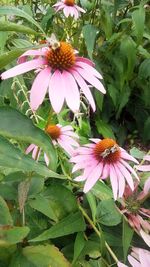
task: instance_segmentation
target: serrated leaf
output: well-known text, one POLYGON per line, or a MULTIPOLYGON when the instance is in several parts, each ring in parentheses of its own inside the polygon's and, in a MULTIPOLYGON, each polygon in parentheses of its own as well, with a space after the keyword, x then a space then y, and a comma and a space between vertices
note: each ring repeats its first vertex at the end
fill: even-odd
POLYGON ((48 157, 50 158, 51 162, 51 167, 52 165, 54 170, 55 169, 57 162, 56 152, 52 144, 50 137, 46 135, 43 131, 35 126, 34 125, 31 120, 24 115, 22 114, 18 111, 12 108, 8 107, 1 107, 0 110, 0 135, 3 135, 4 137, 13 138, 16 140, 23 141, 35 144, 44 150, 48 157))
POLYGON ((6 22, 8 21, 2 22, 0 20, 0 31, 11 31, 30 34, 37 35, 39 35, 39 33, 30 28, 26 26, 10 22, 6 22))
POLYGON ((0 227, 0 244, 2 245, 6 245, 15 244, 21 242, 28 234, 30 230, 28 227, 7 227, 7 230, 5 226, 5 228, 0 227))
POLYGON ((85 25, 82 29, 83 34, 87 48, 88 54, 91 59, 92 59, 93 49, 94 49, 95 41, 97 32, 97 28, 96 30, 95 26, 88 24, 89 25, 85 25))
POLYGON ((44 33, 44 32, 40 25, 27 13, 22 10, 12 6, 1 6, 0 9, 0 15, 13 15, 21 17, 27 20, 34 25, 43 33, 44 33))
POLYGON ((0 195, 0 225, 12 225, 13 223, 12 218, 10 214, 9 209, 6 203, 2 197, 0 195))
POLYGON ((120 223, 121 221, 122 216, 121 215, 118 211, 113 200, 112 199, 108 199, 100 202, 97 207, 97 214, 96 216, 99 223, 109 226, 114 226, 120 223))
POLYGON ((58 266, 65 267, 71 267, 70 263, 65 259, 64 255, 60 252, 58 248, 53 245, 41 245, 37 246, 29 246, 23 249, 22 253, 27 259, 30 262, 36 267, 51 267, 49 266, 56 267, 60 267, 58 266))
POLYGON ((86 226, 83 218, 80 212, 77 212, 73 214, 70 214, 62 220, 56 224, 54 225, 49 229, 43 232, 42 234, 35 238, 29 241, 32 242, 37 242, 49 239, 51 239, 63 236, 72 234, 76 232, 84 231, 86 226))

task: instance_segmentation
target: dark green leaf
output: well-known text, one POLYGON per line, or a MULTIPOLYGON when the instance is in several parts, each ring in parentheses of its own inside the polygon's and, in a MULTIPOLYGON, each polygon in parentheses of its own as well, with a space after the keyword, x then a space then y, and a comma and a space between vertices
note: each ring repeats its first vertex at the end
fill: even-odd
POLYGON ((107 123, 101 120, 96 120, 96 123, 97 129, 100 135, 101 133, 103 137, 106 138, 111 138, 115 139, 115 137, 111 128, 107 123))
POLYGON ((11 228, 7 227, 9 228, 7 229, 0 228, 0 243, 4 245, 9 244, 7 245, 14 244, 21 242, 28 234, 30 230, 28 227, 9 227, 11 228))
POLYGON ((9 22, 5 22, 7 21, 3 22, 0 22, 0 31, 11 31, 24 33, 36 35, 39 35, 39 33, 26 26, 24 26, 22 25, 9 22))
POLYGON ((107 185, 100 181, 99 180, 91 190, 94 195, 101 200, 104 200, 109 199, 113 197, 112 191, 111 190, 107 185))
POLYGON ((78 258, 85 245, 84 235, 83 232, 81 232, 77 233, 77 234, 74 245, 74 253, 73 260, 72 264, 74 264, 78 258))
POLYGON ((12 218, 10 214, 9 209, 6 203, 2 197, 0 195, 0 225, 12 225, 13 221, 12 222, 12 218))
POLYGON ((134 231, 129 225, 127 221, 124 218, 123 221, 123 231, 122 238, 123 250, 124 256, 124 260, 125 262, 128 251, 129 248, 131 243, 134 231))
POLYGON ((137 39, 137 43, 140 44, 142 40, 144 31, 145 14, 145 10, 143 6, 141 5, 140 5, 138 10, 135 10, 132 14, 133 23, 134 23, 135 32, 137 39))
POLYGON ((95 43, 96 36, 97 32, 97 30, 93 25, 87 24, 89 25, 85 25, 82 29, 83 34, 87 48, 88 54, 91 59, 92 59, 92 56, 95 43))

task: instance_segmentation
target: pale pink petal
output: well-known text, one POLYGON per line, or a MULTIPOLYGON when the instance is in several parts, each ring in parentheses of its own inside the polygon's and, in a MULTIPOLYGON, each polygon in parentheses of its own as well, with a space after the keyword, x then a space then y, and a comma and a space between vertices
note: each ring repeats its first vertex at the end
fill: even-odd
MULTIPOLYGON (((124 150, 125 151, 121 151, 121 158, 126 159, 132 161, 136 163, 138 163, 138 162, 135 158, 130 155, 124 150)), ((121 150, 122 150, 122 149, 121 148, 121 150)))
POLYGON ((41 66, 46 64, 46 63, 45 59, 35 59, 30 61, 29 61, 18 65, 6 71, 1 74, 1 79, 7 79, 24 73, 28 72, 41 66))
POLYGON ((140 263, 135 259, 131 256, 129 254, 128 259, 128 260, 132 266, 133 267, 142 267, 140 263))
POLYGON ((119 161, 133 174, 139 181, 139 178, 136 173, 134 169, 125 161, 122 159, 119 161))
POLYGON ((146 232, 141 229, 140 232, 141 235, 146 244, 150 247, 150 235, 146 233, 144 233, 146 232))
POLYGON ((91 141, 95 143, 97 143, 102 140, 98 138, 90 138, 91 141))
POLYGON ((41 151, 41 148, 40 150, 38 146, 35 146, 32 153, 32 158, 38 161, 41 151))
POLYGON ((77 84, 73 76, 67 71, 63 71, 62 73, 63 81, 65 89, 65 96, 67 104, 69 107, 73 112, 77 112, 79 110, 80 102, 80 96, 77 84))
POLYGON ((128 266, 120 262, 117 263, 118 267, 128 267, 128 266))
POLYGON ((122 197, 125 190, 125 179, 121 172, 120 173, 120 169, 114 164, 114 166, 116 173, 118 177, 118 181, 119 187, 118 192, 119 190, 118 195, 120 198, 122 197))
POLYGON ((106 163, 103 168, 102 177, 102 179, 104 179, 108 178, 109 174, 110 176, 110 171, 109 164, 106 163))
POLYGON ((74 76, 79 86, 82 90, 84 94, 88 100, 90 104, 92 107, 93 111, 97 110, 96 109, 95 102, 92 95, 90 90, 88 86, 85 82, 83 78, 74 70, 71 71, 71 72, 74 76))
POLYGON ((58 139, 58 144, 70 155, 68 156, 72 156, 74 153, 74 148, 62 140, 60 139, 58 139))
POLYGON ((97 89, 104 94, 106 93, 106 91, 102 83, 94 76, 89 72, 88 71, 88 70, 83 69, 77 66, 74 67, 77 72, 87 81, 97 89))
POLYGON ((144 155, 144 160, 150 161, 150 155, 146 155, 145 157, 144 155))
POLYGON ((47 155, 45 154, 47 153, 44 153, 44 157, 47 167, 49 164, 49 159, 47 155))
POLYGON ((76 140, 75 140, 69 136, 65 135, 67 136, 64 135, 60 135, 62 136, 57 139, 58 141, 61 140, 67 144, 70 145, 77 147, 79 147, 78 141, 77 143, 76 140))
POLYGON ((132 191, 134 190, 134 186, 133 179, 131 175, 128 170, 124 167, 125 166, 120 163, 117 163, 117 167, 118 167, 121 173, 122 173, 130 187, 132 191))
POLYGON ((64 96, 65 94, 64 89, 62 85, 62 75, 60 71, 58 70, 56 70, 53 74, 50 80, 49 87, 49 97, 53 108, 56 113, 59 113, 62 108, 64 101, 64 96))
POLYGON ((84 187, 83 191, 85 192, 83 193, 87 193, 95 184, 100 177, 103 169, 103 164, 101 163, 97 165, 89 175, 89 176, 86 181, 84 187))
POLYGON ((86 13, 86 11, 82 8, 76 5, 75 4, 76 9, 81 12, 86 13))
POLYGON ((118 180, 116 172, 113 166, 114 165, 110 165, 110 179, 113 192, 114 198, 114 200, 116 200, 118 195, 118 180))
POLYGON ((76 149, 76 151, 77 153, 89 155, 93 153, 93 149, 92 148, 84 147, 80 147, 76 149))
POLYGON ((65 126, 64 125, 61 129, 62 132, 69 131, 73 130, 73 127, 69 125, 65 126))
POLYGON ((82 62, 83 62, 89 65, 94 67, 95 66, 94 62, 93 62, 89 59, 82 57, 77 56, 76 58, 76 62, 79 62, 77 61, 82 62))
POLYGON ((80 182, 81 181, 85 181, 86 179, 86 177, 82 175, 79 176, 74 179, 74 181, 80 182))
POLYGON ((93 156, 89 155, 85 155, 87 154, 83 155, 79 155, 75 156, 70 159, 70 162, 75 163, 87 161, 93 161, 93 156))
POLYGON ((71 131, 64 131, 63 134, 64 135, 76 138, 77 139, 79 139, 79 136, 75 133, 71 131))
POLYGON ((144 189, 143 190, 145 194, 145 195, 149 193, 150 189, 150 176, 146 181, 144 185, 144 189))
POLYGON ((28 154, 34 149, 35 145, 34 144, 30 144, 32 145, 29 145, 25 152, 27 154, 28 154))
POLYGON ((136 169, 140 171, 147 171, 145 172, 150 171, 150 165, 140 165, 142 166, 139 165, 134 167, 136 168, 136 169))
POLYGON ((32 110, 37 110, 38 108, 42 103, 45 97, 47 90, 51 74, 51 72, 50 74, 51 69, 47 67, 48 68, 43 69, 37 76, 34 81, 30 92, 30 103, 32 110))
POLYGON ((18 63, 20 64, 26 61, 24 60, 29 56, 45 56, 45 50, 44 49, 40 49, 38 50, 29 50, 22 54, 18 59, 18 63))
POLYGON ((72 12, 74 16, 74 19, 77 20, 79 18, 80 14, 76 8, 74 8, 74 10, 72 12))
POLYGON ((69 6, 65 6, 63 9, 64 14, 67 18, 70 14, 70 10, 69 6))
POLYGON ((89 73, 100 79, 103 79, 102 75, 94 68, 88 64, 87 64, 83 62, 78 61, 76 64, 76 66, 78 66, 87 71, 89 71, 89 73))
POLYGON ((150 267, 150 252, 144 249, 139 249, 139 257, 141 264, 141 266, 146 267, 150 267))

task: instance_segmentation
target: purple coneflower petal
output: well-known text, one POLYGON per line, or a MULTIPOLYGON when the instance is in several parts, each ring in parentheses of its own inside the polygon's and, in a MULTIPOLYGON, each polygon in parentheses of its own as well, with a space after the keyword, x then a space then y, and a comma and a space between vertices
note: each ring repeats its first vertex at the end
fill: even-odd
POLYGON ((146 233, 146 232, 141 229, 140 232, 141 235, 146 244, 150 247, 150 235, 146 233))
POLYGON ((18 65, 2 73, 1 76, 2 79, 6 79, 22 74, 37 68, 46 63, 46 60, 44 59, 36 59, 29 61, 18 65))
POLYGON ((32 145, 29 145, 25 152, 27 154, 28 154, 34 149, 35 145, 34 144, 30 144, 32 145))
POLYGON ((88 64, 84 62, 77 62, 76 65, 77 67, 77 65, 83 69, 88 71, 90 73, 96 77, 100 79, 103 79, 102 75, 94 68, 92 67, 88 64))
POLYGON ((94 62, 87 58, 76 56, 76 62, 78 63, 79 62, 83 62, 93 67, 95 66, 94 62))
POLYGON ((140 171, 147 171, 145 172, 150 171, 150 165, 140 165, 142 166, 138 165, 140 166, 135 166, 136 169, 140 171))
POLYGON ((60 71, 58 70, 56 70, 53 74, 50 80, 49 85, 49 97, 53 108, 56 113, 59 113, 62 108, 64 101, 64 96, 65 94, 62 82, 62 75, 60 71))
POLYGON ((128 171, 124 166, 125 165, 120 164, 122 163, 117 163, 116 165, 119 169, 121 173, 122 173, 130 187, 133 192, 134 188, 134 185, 133 180, 131 175, 128 171))
POLYGON ((44 153, 44 157, 47 167, 49 164, 49 159, 47 155, 45 154, 47 153, 44 153))
POLYGON ((37 110, 38 108, 42 103, 45 97, 47 90, 51 74, 50 73, 51 69, 47 67, 48 68, 43 69, 37 76, 34 81, 30 92, 30 103, 32 110, 37 110))
POLYGON ((120 159, 120 162, 133 174, 139 181, 139 178, 136 173, 134 169, 125 161, 122 159, 120 159))
POLYGON ((130 155, 124 150, 121 149, 121 158, 129 160, 134 162, 138 164, 138 162, 135 158, 130 155))
POLYGON ((118 182, 117 175, 113 166, 114 165, 110 165, 110 179, 113 192, 114 197, 115 201, 117 199, 118 191, 118 182))
POLYGON ((136 259, 129 255, 128 258, 128 260, 133 267, 141 267, 141 265, 136 259))
POLYGON ((89 175, 89 176, 86 181, 84 187, 83 191, 85 192, 83 193, 87 193, 95 184, 100 177, 103 169, 103 164, 98 164, 89 175))
POLYGON ((146 181, 144 185, 144 190, 143 188, 145 195, 149 193, 150 189, 150 176, 146 181))
POLYGON ((119 168, 115 165, 114 166, 118 179, 119 188, 118 192, 119 190, 118 195, 120 197, 120 199, 123 195, 125 188, 125 179, 122 173, 121 173, 119 168))

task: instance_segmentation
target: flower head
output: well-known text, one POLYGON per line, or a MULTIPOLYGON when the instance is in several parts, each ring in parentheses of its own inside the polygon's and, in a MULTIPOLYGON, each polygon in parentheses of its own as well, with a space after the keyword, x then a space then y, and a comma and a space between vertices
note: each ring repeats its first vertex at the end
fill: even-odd
MULTIPOLYGON (((128 219, 130 226, 136 230, 143 239, 148 246, 150 246, 150 234, 149 236, 150 228, 150 224, 148 220, 149 220, 150 216, 150 210, 143 207, 142 206, 143 203, 147 195, 150 188, 150 183, 148 188, 147 181, 146 182, 147 191, 144 190, 139 193, 138 192, 138 182, 135 186, 135 188, 133 192, 131 190, 127 185, 124 192, 123 199, 121 209, 121 213, 125 214, 125 215, 128 219)), ((145 189, 145 184, 144 187, 145 189)))
POLYGON ((37 110, 44 100, 48 88, 50 102, 55 112, 59 113, 62 108, 65 99, 68 106, 73 112, 77 112, 79 110, 80 102, 80 94, 79 89, 82 89, 82 91, 88 100, 92 107, 93 111, 96 109, 94 100, 88 85, 91 85, 98 89, 101 93, 106 93, 105 89, 99 79, 103 79, 99 72, 98 73, 94 67, 93 62, 88 59, 81 57, 77 56, 73 48, 69 43, 65 42, 57 42, 48 45, 50 46, 37 50, 30 50, 24 53, 19 59, 20 64, 5 72, 1 74, 1 79, 6 79, 21 74, 28 72, 35 69, 37 73, 37 75, 32 85, 30 96, 30 105, 33 110, 37 110), (34 58, 31 60, 26 62, 28 56, 32 56, 34 58))
POLYGON ((70 16, 76 18, 74 19, 78 19, 80 15, 80 12, 85 13, 85 10, 80 7, 77 5, 76 5, 74 0, 62 0, 53 5, 54 9, 55 7, 56 12, 61 11, 59 10, 63 10, 63 12, 65 16, 65 17, 69 17, 70 16))
MULTIPOLYGON (((77 134, 73 132, 73 128, 70 126, 64 126, 64 127, 58 124, 56 125, 48 125, 45 130, 45 131, 51 138, 54 145, 60 145, 70 156, 73 155, 75 147, 78 147, 79 145, 76 140, 77 139, 79 138, 77 134)), ((26 153, 27 154, 31 152, 32 152, 32 158, 38 160, 41 152, 41 149, 37 146, 33 144, 32 144, 27 148, 26 153)), ((46 154, 45 152, 44 154, 44 158, 47 165, 49 165, 49 159, 46 154)))
POLYGON ((85 193, 89 191, 99 179, 106 179, 109 175, 114 195, 114 199, 117 199, 117 197, 122 197, 125 189, 125 179, 133 191, 134 187, 133 179, 131 175, 132 174, 138 179, 137 175, 133 168, 125 160, 129 160, 137 163, 137 160, 127 153, 125 150, 118 146, 118 145, 114 140, 106 138, 102 140, 98 139, 91 139, 95 144, 88 144, 82 147, 76 149, 76 155, 71 158, 71 162, 75 163, 75 166, 73 168, 73 172, 84 169, 82 174, 74 179, 77 181, 84 181, 86 180, 84 188, 85 193))
MULTIPOLYGON (((150 251, 144 249, 138 248, 134 248, 136 247, 132 248, 132 250, 131 255, 128 255, 128 260, 132 267, 149 267, 150 265, 150 251)), ((127 265, 123 264, 120 262, 118 262, 118 267, 128 267, 127 265)))

